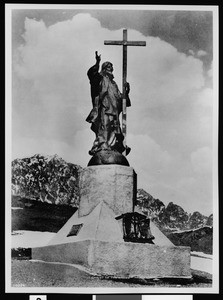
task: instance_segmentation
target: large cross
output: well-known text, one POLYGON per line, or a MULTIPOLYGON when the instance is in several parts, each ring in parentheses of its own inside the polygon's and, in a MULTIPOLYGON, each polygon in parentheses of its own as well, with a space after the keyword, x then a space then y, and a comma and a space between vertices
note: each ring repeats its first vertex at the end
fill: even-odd
MULTIPOLYGON (((128 41, 127 38, 127 29, 123 29, 123 40, 119 41, 114 41, 108 40, 104 41, 104 44, 107 45, 119 45, 123 46, 123 69, 122 88, 123 94, 122 113, 122 132, 124 137, 123 144, 126 149, 126 131, 127 133, 126 126, 127 117, 126 110, 126 94, 125 90, 127 75, 127 46, 146 46, 146 42, 144 41, 128 41)), ((126 151, 125 150, 124 155, 126 155, 126 151)))

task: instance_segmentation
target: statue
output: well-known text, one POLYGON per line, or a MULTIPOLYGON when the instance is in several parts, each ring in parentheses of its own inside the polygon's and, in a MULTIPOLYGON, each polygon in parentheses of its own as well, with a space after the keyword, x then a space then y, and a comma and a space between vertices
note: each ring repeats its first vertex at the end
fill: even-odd
POLYGON ((92 157, 87 166, 106 164, 118 164, 128 166, 130 166, 125 156, 127 156, 131 149, 126 144, 126 128, 127 112, 126 107, 131 106, 129 95, 130 87, 127 81, 127 46, 146 46, 146 41, 128 41, 127 36, 127 29, 123 29, 123 40, 115 41, 108 40, 103 42, 106 45, 115 45, 122 46, 123 50, 123 60, 122 93, 120 92, 117 85, 114 80, 113 71, 113 66, 111 62, 103 62, 101 70, 99 74, 99 68, 101 57, 96 51, 95 53, 96 61, 95 65, 88 70, 88 75, 91 86, 91 95, 93 107, 86 120, 87 122, 91 123, 91 128, 95 133, 96 137, 92 148, 89 152, 92 157), (122 112, 122 128, 121 130, 119 118, 120 112, 122 112))
MULTIPOLYGON (((118 151, 120 154, 126 151, 126 155, 130 152, 130 148, 128 146, 124 147, 123 142, 124 137, 120 125, 119 116, 122 110, 122 102, 123 96, 114 80, 113 71, 113 66, 111 62, 103 62, 100 73, 99 72, 101 57, 96 50, 95 54, 96 62, 88 71, 87 74, 90 81, 92 103, 93 107, 90 113, 86 119, 87 122, 91 123, 91 128, 94 132, 96 136, 95 140, 89 154, 93 156, 100 151, 118 151)), ((130 88, 129 83, 126 82, 125 88, 126 106, 131 106, 129 95, 130 88)))

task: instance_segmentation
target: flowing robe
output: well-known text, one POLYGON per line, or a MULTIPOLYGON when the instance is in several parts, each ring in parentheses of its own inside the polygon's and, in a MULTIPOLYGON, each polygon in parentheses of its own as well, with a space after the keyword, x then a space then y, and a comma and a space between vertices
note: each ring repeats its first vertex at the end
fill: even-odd
MULTIPOLYGON (((90 68, 87 74, 90 80, 91 88, 91 93, 93 108, 87 118, 86 121, 92 124, 91 129, 95 132, 96 136, 92 149, 88 152, 92 155, 101 150, 116 150, 122 153, 125 149, 123 145, 123 135, 120 126, 119 116, 122 109, 122 101, 123 97, 118 88, 117 84, 113 79, 113 75, 107 72, 99 73, 98 72, 99 65, 97 63, 92 67, 90 68)), ((127 98, 127 106, 131 105, 128 96, 127 98)))

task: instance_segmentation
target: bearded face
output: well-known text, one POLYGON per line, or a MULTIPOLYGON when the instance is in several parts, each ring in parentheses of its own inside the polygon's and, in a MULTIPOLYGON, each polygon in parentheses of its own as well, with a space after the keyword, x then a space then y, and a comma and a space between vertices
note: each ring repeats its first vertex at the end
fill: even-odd
POLYGON ((112 73, 114 69, 113 68, 113 64, 110 62, 104 62, 102 65, 101 72, 103 73, 107 73, 112 74, 112 73))

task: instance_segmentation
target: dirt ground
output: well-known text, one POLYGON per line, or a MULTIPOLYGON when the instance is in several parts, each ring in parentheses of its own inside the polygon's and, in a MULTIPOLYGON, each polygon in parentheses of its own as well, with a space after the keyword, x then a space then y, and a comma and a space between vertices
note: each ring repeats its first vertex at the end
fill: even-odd
POLYGON ((18 260, 14 259, 12 262, 12 270, 11 277, 12 287, 93 287, 98 288, 102 287, 121 288, 129 288, 133 287, 137 288, 160 287, 170 287, 199 288, 203 287, 207 288, 211 288, 212 284, 212 278, 211 274, 194 270, 192 270, 192 279, 158 279, 154 280, 130 279, 115 279, 93 276, 73 266, 58 264, 48 264, 41 262, 37 262, 26 260, 18 260))

